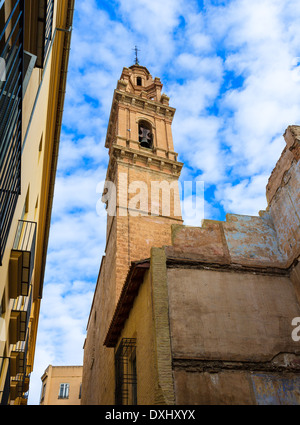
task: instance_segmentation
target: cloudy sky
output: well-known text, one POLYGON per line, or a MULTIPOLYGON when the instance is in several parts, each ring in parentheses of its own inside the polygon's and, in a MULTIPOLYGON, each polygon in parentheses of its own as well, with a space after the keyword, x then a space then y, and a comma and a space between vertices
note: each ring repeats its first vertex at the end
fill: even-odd
MULTIPOLYGON (((129 67, 134 63, 134 45, 139 46, 139 63, 147 67, 153 77, 160 77, 164 85, 163 90, 170 98, 170 105, 177 109, 173 123, 174 146, 184 166, 181 181, 204 181, 205 199, 204 217, 212 219, 225 220, 225 214, 230 212, 253 215, 266 208, 265 187, 268 177, 284 147, 283 133, 289 124, 300 124, 300 0, 77 0, 76 5, 64 116, 44 288, 39 327, 35 362, 29 393, 29 404, 39 404, 41 376, 48 365, 81 365, 83 360, 83 345, 88 317, 100 263, 104 250, 106 223, 105 211, 95 210, 100 197, 99 184, 105 178, 108 156, 104 145, 113 92, 124 66, 129 67)), ((199 220, 183 211, 186 224, 200 225, 199 220)))

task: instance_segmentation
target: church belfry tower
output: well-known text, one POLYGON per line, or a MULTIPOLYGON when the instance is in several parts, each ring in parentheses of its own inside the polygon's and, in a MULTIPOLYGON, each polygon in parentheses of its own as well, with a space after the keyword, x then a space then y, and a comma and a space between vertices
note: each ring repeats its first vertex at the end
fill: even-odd
POLYGON ((177 161, 177 154, 174 150, 171 126, 175 111, 169 104, 168 96, 162 93, 162 84, 159 78, 153 78, 146 67, 136 64, 123 70, 114 92, 105 145, 110 155, 102 201, 107 204, 107 226, 105 255, 102 260, 87 329, 87 336, 84 349, 83 390, 82 404, 114 404, 114 376, 110 375, 113 368, 114 356, 113 349, 105 347, 103 343, 128 272, 131 262, 149 258, 152 247, 159 247, 171 244, 171 224, 182 224, 180 205, 178 181, 183 164, 177 161))
POLYGON ((116 209, 107 221, 107 242, 106 257, 111 247, 110 257, 115 255, 116 275, 116 302, 131 262, 148 257, 152 246, 161 246, 170 242, 171 229, 170 224, 182 223, 178 186, 178 180, 183 164, 177 161, 177 154, 174 150, 171 126, 174 115, 175 109, 169 106, 169 98, 162 91, 162 84, 159 78, 153 79, 146 67, 134 65, 129 68, 124 68, 113 97, 111 112, 105 145, 108 149, 110 158, 106 179, 114 184, 117 190, 116 209))

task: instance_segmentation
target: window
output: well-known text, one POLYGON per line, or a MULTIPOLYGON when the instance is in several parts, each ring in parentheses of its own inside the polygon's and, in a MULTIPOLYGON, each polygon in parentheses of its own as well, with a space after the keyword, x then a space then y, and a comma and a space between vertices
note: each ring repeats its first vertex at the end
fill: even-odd
POLYGON ((138 86, 142 86, 142 78, 141 77, 137 77, 137 84, 138 86))
POLYGON ((69 389, 70 385, 67 383, 61 383, 60 386, 58 398, 61 399, 65 399, 69 398, 69 389))
POLYGON ((115 401, 117 405, 137 405, 137 378, 136 355, 136 338, 123 338, 120 343, 115 355, 116 386, 115 387, 115 401))
POLYGON ((42 386, 41 397, 40 396, 40 401, 43 401, 45 396, 46 388, 46 384, 45 382, 42 386))

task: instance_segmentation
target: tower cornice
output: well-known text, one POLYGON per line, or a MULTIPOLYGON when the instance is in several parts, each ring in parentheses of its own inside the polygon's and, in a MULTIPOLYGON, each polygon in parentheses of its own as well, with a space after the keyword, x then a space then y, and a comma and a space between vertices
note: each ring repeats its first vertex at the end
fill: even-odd
POLYGON ((162 157, 158 157, 155 153, 149 153, 149 150, 145 148, 141 148, 140 150, 124 147, 117 145, 113 145, 112 148, 111 157, 121 163, 132 164, 139 167, 146 167, 158 172, 162 172, 165 174, 171 174, 179 176, 182 168, 183 167, 183 163, 170 159, 162 157))

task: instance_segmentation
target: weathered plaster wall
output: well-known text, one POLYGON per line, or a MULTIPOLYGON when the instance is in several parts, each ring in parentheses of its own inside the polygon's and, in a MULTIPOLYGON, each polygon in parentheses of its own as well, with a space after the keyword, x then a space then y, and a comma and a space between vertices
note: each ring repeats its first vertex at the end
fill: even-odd
POLYGON ((245 272, 182 268, 168 268, 168 283, 170 327, 176 399, 177 404, 300 404, 300 344, 292 339, 292 319, 300 316, 300 306, 292 283, 288 276, 272 275, 245 272))
POLYGON ((292 373, 281 374, 260 372, 244 371, 213 371, 197 373, 187 371, 186 369, 175 370, 175 385, 177 398, 176 403, 180 405, 192 404, 197 405, 251 405, 255 404, 260 405, 295 405, 300 404, 299 379, 292 373))
POLYGON ((291 337, 292 327, 291 322, 294 317, 300 316, 300 307, 297 301, 292 283, 287 276, 281 276, 260 274, 181 268, 168 268, 168 282, 170 321, 172 348, 173 358, 192 358, 228 361, 269 361, 280 352, 294 352, 297 346, 291 337))
POLYGON ((289 126, 284 135, 285 140, 287 144, 270 177, 266 190, 269 213, 275 228, 279 248, 283 256, 286 260, 288 267, 294 260, 300 256, 300 164, 300 126, 289 126))
POLYGON ((296 126, 289 126, 284 135, 287 145, 283 152, 270 177, 266 190, 268 206, 266 211, 261 211, 258 216, 246 216, 234 214, 227 214, 225 222, 210 220, 204 220, 201 227, 190 227, 174 225, 172 235, 172 246, 166 249, 167 256, 194 259, 209 263, 227 264, 245 266, 281 268, 290 267, 300 255, 300 128, 296 126))

